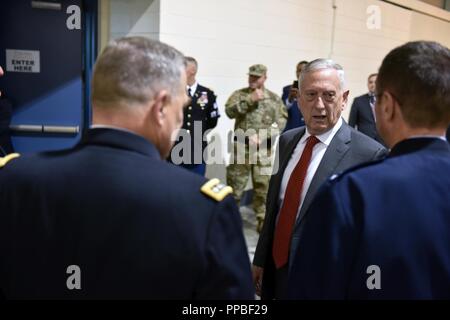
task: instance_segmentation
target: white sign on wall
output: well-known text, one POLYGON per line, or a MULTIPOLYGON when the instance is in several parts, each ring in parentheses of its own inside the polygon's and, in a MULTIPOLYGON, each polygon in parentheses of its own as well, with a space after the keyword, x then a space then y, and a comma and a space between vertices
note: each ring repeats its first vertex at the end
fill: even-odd
POLYGON ((38 73, 40 72, 40 51, 22 50, 6 49, 6 71, 13 72, 38 73))

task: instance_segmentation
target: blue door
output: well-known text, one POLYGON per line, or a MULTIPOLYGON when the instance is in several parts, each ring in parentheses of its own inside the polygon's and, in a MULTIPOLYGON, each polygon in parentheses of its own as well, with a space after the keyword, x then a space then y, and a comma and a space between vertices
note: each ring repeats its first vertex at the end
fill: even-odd
POLYGON ((96 28, 92 28, 91 18, 96 18, 97 10, 96 1, 86 0, 39 1, 17 0, 2 2, 0 13, 0 64, 6 73, 0 80, 1 93, 12 104, 13 112, 10 129, 14 151, 22 153, 67 148, 72 146, 78 142, 84 129, 89 126, 90 105, 88 101, 90 69, 95 56, 96 28))

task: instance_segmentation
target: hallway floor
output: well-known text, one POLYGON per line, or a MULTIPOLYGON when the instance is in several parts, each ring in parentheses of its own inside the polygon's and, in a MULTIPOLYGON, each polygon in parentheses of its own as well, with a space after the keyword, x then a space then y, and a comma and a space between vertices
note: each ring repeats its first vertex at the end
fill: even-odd
POLYGON ((260 235, 256 231, 256 217, 254 211, 250 208, 245 206, 241 206, 240 211, 243 223, 245 239, 247 244, 250 261, 252 262, 258 239, 260 235))

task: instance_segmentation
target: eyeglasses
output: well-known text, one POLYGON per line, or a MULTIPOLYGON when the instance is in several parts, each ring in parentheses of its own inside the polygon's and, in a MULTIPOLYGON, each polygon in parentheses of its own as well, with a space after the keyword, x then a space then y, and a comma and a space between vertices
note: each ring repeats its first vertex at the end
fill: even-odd
POLYGON ((320 96, 323 101, 330 103, 334 102, 337 98, 338 97, 336 92, 332 91, 328 91, 322 92, 319 96, 319 93, 315 91, 307 91, 303 93, 300 94, 304 96, 306 101, 311 102, 315 100, 320 96))

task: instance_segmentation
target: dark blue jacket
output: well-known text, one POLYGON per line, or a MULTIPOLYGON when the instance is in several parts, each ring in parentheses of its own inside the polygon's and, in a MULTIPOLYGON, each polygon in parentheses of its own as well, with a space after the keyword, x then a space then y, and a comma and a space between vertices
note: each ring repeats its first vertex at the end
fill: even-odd
POLYGON ((221 201, 217 201, 199 191, 206 179, 161 160, 156 148, 142 137, 129 132, 111 129, 90 129, 85 139, 75 148, 63 151, 40 153, 11 160, 0 171, 0 288, 5 298, 84 298, 195 299, 249 299, 254 298, 249 259, 242 230, 241 219, 234 200, 230 195, 221 201), (78 265, 81 270, 81 290, 69 290, 65 284, 69 276, 66 272, 69 265, 78 265))
POLYGON ((357 167, 330 181, 322 188, 310 208, 309 218, 304 227, 301 245, 296 252, 290 273, 289 284, 290 297, 297 299, 450 299, 450 146, 445 140, 434 138, 416 138, 400 142, 392 150, 389 157, 382 161, 357 167), (380 289, 370 289, 378 280, 380 289), (375 271, 374 266, 379 267, 379 272, 375 271))
POLYGON ((357 130, 363 133, 377 141, 384 145, 384 143, 377 130, 375 118, 370 103, 370 99, 369 94, 365 94, 355 98, 352 104, 350 112, 348 124, 352 127, 357 127, 357 130))
MULTIPOLYGON (((305 125, 304 119, 298 106, 297 101, 294 101, 292 105, 289 109, 287 109, 288 113, 288 117, 286 125, 283 131, 284 132, 288 131, 288 130, 300 127, 305 125)), ((286 99, 287 99, 292 86, 293 85, 288 85, 283 88, 283 92, 282 97, 283 103, 286 103, 286 99)))

